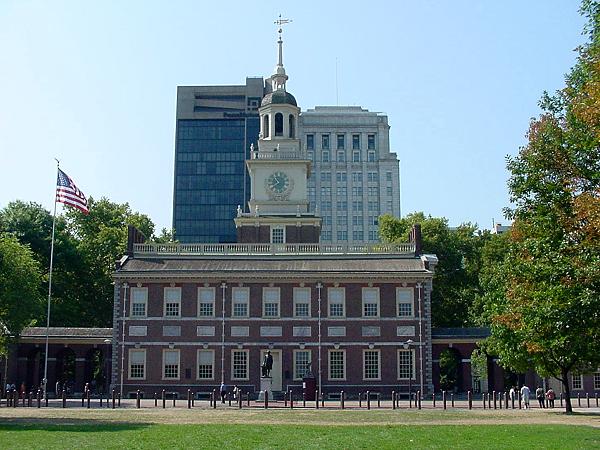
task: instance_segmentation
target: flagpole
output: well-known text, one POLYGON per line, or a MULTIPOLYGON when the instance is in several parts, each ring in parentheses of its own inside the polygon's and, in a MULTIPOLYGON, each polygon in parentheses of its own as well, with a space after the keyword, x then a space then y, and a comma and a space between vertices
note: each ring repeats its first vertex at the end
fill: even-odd
MULTIPOLYGON (((56 195, 56 187, 55 185, 54 206, 53 223, 52 227, 51 248, 49 271, 49 285, 48 289, 47 312, 46 334, 45 345, 45 356, 44 369, 43 390, 44 398, 47 402, 47 381, 48 357, 49 337, 50 315, 52 284, 53 260, 54 243, 55 233, 56 210, 57 206, 56 195)), ((56 159, 57 163, 57 175, 58 177, 59 160, 56 159)))

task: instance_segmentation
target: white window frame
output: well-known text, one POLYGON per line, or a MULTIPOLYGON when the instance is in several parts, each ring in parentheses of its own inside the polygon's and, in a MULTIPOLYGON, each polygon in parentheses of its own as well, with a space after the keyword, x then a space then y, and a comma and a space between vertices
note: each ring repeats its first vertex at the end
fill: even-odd
POLYGON ((297 350, 293 350, 293 380, 302 380, 303 378, 302 376, 298 376, 297 369, 298 371, 297 356, 299 354, 307 354, 308 356, 308 366, 311 366, 312 360, 312 355, 311 350, 304 349, 301 349, 297 350))
POLYGON ((304 318, 311 317, 311 287, 293 287, 293 316, 299 318, 304 318), (298 315, 296 307, 299 304, 307 304, 308 308, 308 315, 298 315), (298 298, 302 293, 307 293, 307 298, 306 300, 302 298, 298 298))
POLYGON ((397 379, 400 380, 410 380, 408 379, 416 380, 416 374, 415 353, 415 349, 397 349, 397 379), (412 375, 410 378, 406 377, 401 377, 401 354, 411 354, 411 361, 412 365, 411 370, 412 375))
POLYGON ((231 380, 249 380, 249 350, 239 349, 234 349, 231 353, 231 380), (245 367, 246 377, 234 377, 235 369, 234 365, 235 355, 241 353, 243 353, 247 356, 245 357, 246 361, 245 367))
POLYGON ((396 316, 400 318, 414 318, 415 309, 414 298, 415 300, 414 292, 413 288, 396 287, 396 316), (400 305, 405 305, 410 303, 411 309, 411 313, 408 315, 400 315, 400 305), (410 293, 411 300, 401 299, 401 293, 410 293))
POLYGON ((328 381, 346 381, 346 349, 328 349, 328 381), (332 378, 332 373, 331 354, 339 352, 342 354, 343 362, 343 378, 332 378))
POLYGON ((249 317, 249 300, 250 296, 249 287, 232 287, 232 317, 240 317, 245 318, 249 317), (246 315, 241 315, 235 314, 235 305, 246 304, 246 315), (245 298, 241 299, 238 295, 242 296, 242 293, 246 293, 244 295, 245 298))
POLYGON ((146 380, 147 368, 146 349, 128 349, 128 379, 137 380, 146 380), (143 377, 137 377, 132 376, 132 355, 136 353, 143 354, 143 377))
POLYGON ((362 288, 362 318, 380 318, 380 290, 377 286, 377 288, 366 287, 368 288, 362 288), (375 304, 377 310, 375 315, 365 315, 365 306, 368 304, 374 304, 371 301, 367 302, 366 296, 368 292, 376 292, 376 300, 375 304))
POLYGON ((270 242, 273 243, 277 244, 286 243, 286 231, 285 226, 281 226, 277 225, 278 226, 271 226, 270 229, 270 242), (275 242, 275 234, 276 230, 277 232, 281 231, 281 242, 275 242))
POLYGON ((327 313, 328 318, 335 319, 344 319, 346 316, 346 308, 345 287, 332 287, 327 289, 327 294, 328 304, 327 308, 328 315, 327 313), (331 315, 331 306, 334 304, 340 304, 338 303, 332 303, 332 292, 341 292, 341 296, 342 314, 340 315, 331 315))
POLYGON ((600 370, 594 373, 593 374, 593 386, 594 390, 600 390, 600 370))
POLYGON ((215 317, 216 301, 216 287, 199 287, 197 291, 197 317, 201 318, 208 317, 215 317), (201 304, 212 304, 212 314, 206 314, 208 315, 201 314, 201 304), (203 293, 210 293, 209 296, 212 296, 212 300, 203 301, 202 297, 203 293))
POLYGON ((163 317, 168 318, 181 318, 181 287, 165 287, 163 293, 164 297, 163 304, 163 317), (167 303, 178 303, 178 315, 167 315, 167 303), (168 292, 179 292, 178 300, 174 301, 172 300, 168 300, 168 292))
POLYGON ((215 380, 215 351, 210 349, 197 349, 196 372, 196 380, 215 380), (201 353, 211 354, 212 373, 212 377, 200 377, 200 357, 201 353))
POLYGON ((583 375, 581 374, 572 374, 572 378, 571 383, 573 391, 574 390, 583 390, 583 375), (579 387, 576 387, 575 384, 576 378, 578 381, 579 387))
POLYGON ((262 306, 262 318, 273 319, 280 318, 281 314, 281 302, 280 287, 263 287, 262 306), (277 303, 277 315, 266 315, 266 303, 277 303), (271 301, 267 302, 268 292, 277 292, 277 301, 275 302, 271 301))
POLYGON ((146 318, 148 311, 148 287, 131 287, 130 292, 130 318, 146 318), (144 304, 144 314, 138 314, 134 315, 134 304, 144 304), (135 292, 144 293, 144 299, 141 301, 134 301, 135 292))
POLYGON ((163 349, 162 354, 162 380, 181 380, 181 357, 179 349, 163 349), (166 377, 166 355, 169 353, 177 353, 177 377, 166 377))
POLYGON ((363 349, 363 381, 381 381, 381 349, 363 349), (366 374, 367 370, 366 365, 366 357, 367 353, 372 353, 377 355, 377 377, 371 377, 367 378, 366 374))

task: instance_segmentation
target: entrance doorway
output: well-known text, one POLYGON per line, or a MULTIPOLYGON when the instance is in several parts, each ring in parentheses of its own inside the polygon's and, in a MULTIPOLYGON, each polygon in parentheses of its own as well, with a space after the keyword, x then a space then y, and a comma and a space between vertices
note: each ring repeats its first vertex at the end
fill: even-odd
MULTIPOLYGON (((281 354, 281 350, 270 350, 271 354, 273 358, 273 366, 271 371, 272 383, 272 391, 282 391, 282 373, 281 354)), ((269 349, 263 349, 265 350, 261 350, 261 364, 268 350, 269 349)))

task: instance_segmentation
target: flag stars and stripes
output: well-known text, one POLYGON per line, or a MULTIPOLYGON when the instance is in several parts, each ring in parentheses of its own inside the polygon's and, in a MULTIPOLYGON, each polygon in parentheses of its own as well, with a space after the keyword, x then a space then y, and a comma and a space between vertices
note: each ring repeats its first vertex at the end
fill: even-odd
POLYGON ((56 192, 56 201, 76 208, 82 211, 83 213, 88 214, 89 212, 87 205, 87 200, 84 194, 77 187, 71 178, 65 173, 62 170, 58 169, 57 185, 56 192))

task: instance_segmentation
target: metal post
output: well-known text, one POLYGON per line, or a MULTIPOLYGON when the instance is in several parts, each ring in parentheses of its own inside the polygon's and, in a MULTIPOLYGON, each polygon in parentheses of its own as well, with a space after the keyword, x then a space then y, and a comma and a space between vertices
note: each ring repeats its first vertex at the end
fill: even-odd
POLYGON ((450 394, 451 398, 451 405, 453 409, 455 407, 454 400, 454 394, 452 393, 450 394))
POLYGON ((158 393, 154 392, 154 406, 157 407, 158 405, 158 401, 157 394, 158 393))
POLYGON ((139 408, 141 407, 140 396, 140 392, 138 389, 136 392, 136 408, 140 409, 139 408))
POLYGON ((316 391, 315 394, 315 401, 316 409, 319 409, 319 391, 316 391))
POLYGON ((116 392, 113 388, 112 393, 112 409, 115 409, 116 396, 116 392))
POLYGON ((162 408, 165 409, 166 407, 166 393, 164 389, 162 391, 162 408))
POLYGON ((495 389, 493 392, 493 400, 494 410, 498 409, 497 408, 497 397, 495 389))
POLYGON ((174 392, 172 392, 172 405, 174 409, 176 406, 176 393, 174 392))
POLYGON ((468 409, 471 410, 472 408, 472 393, 470 389, 467 393, 468 405, 468 409))
POLYGON ((443 409, 445 410, 447 409, 446 398, 447 394, 446 396, 446 391, 442 391, 442 397, 443 405, 443 409))
POLYGON ((392 409, 395 410, 396 408, 396 395, 395 391, 392 391, 391 397, 392 399, 392 409))
POLYGON ((293 390, 290 389, 289 393, 290 409, 293 409, 293 390))
POLYGON ((417 393, 418 409, 421 410, 422 406, 422 402, 421 391, 419 390, 418 389, 417 393))
POLYGON ((436 392, 432 393, 432 403, 434 409, 436 406, 436 398, 435 393, 436 392))
POLYGON ((187 405, 188 409, 191 409, 191 402, 192 400, 191 389, 188 389, 187 394, 187 405))
POLYGON ((370 410, 370 391, 367 391, 366 394, 367 409, 370 410))
POLYGON ((62 407, 65 408, 66 408, 67 404, 67 398, 66 391, 64 388, 62 391, 62 407))
POLYGON ((267 409, 268 409, 269 393, 269 391, 265 389, 264 394, 264 408, 267 409))
POLYGON ((340 401, 341 409, 345 409, 345 401, 344 397, 344 393, 343 389, 340 393, 340 401))
POLYGON ((589 394, 587 391, 586 394, 587 408, 591 407, 590 406, 590 401, 589 394))
POLYGON ((362 394, 360 391, 358 395, 359 403, 359 408, 362 408, 362 394))

